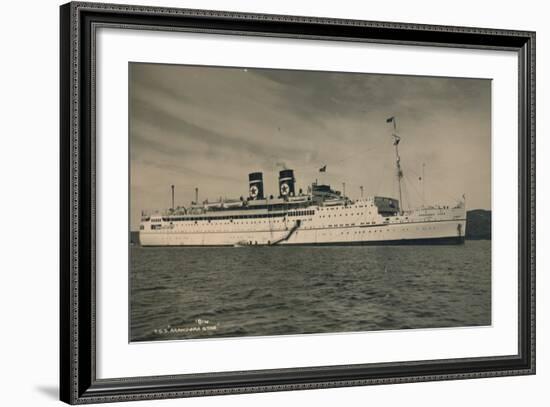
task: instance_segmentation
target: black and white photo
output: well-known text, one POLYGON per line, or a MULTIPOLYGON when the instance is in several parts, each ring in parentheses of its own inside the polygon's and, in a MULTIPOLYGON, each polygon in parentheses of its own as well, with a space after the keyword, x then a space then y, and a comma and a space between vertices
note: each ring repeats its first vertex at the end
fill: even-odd
POLYGON ((491 79, 410 76, 357 73, 129 63, 130 220, 131 230, 130 263, 130 341, 139 341, 454 327, 491 326, 491 79))

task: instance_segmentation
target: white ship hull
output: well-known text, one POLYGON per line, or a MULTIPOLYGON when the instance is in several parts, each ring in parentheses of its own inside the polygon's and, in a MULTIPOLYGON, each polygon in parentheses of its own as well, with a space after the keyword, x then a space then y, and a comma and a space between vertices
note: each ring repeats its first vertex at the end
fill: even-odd
POLYGON ((375 206, 368 200, 355 202, 351 205, 335 207, 320 207, 308 208, 295 216, 291 213, 281 216, 267 217, 262 215, 245 219, 215 219, 191 221, 173 221, 165 220, 161 222, 145 224, 140 233, 140 242, 142 246, 230 246, 263 245, 355 245, 418 244, 454 244, 463 242, 466 231, 466 216, 465 207, 421 209, 390 217, 384 217, 375 212, 375 206))

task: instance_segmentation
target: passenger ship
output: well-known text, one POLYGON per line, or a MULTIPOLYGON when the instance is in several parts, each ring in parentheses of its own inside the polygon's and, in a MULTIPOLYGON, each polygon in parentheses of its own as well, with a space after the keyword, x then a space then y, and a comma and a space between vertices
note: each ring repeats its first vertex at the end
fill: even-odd
POLYGON ((416 209, 404 210, 401 206, 401 181, 403 177, 398 147, 400 138, 397 134, 394 117, 387 120, 393 122, 393 144, 395 148, 396 172, 399 188, 399 199, 378 196, 354 200, 330 186, 316 182, 312 183, 306 193, 296 189, 296 182, 293 169, 285 169, 279 172, 279 193, 277 197, 264 195, 263 173, 255 172, 249 174, 249 196, 245 198, 198 203, 198 189, 195 200, 189 207, 173 207, 163 213, 142 216, 139 237, 142 246, 265 246, 288 245, 380 245, 463 244, 466 230, 466 208, 464 196, 455 207, 439 206, 424 206, 416 209))

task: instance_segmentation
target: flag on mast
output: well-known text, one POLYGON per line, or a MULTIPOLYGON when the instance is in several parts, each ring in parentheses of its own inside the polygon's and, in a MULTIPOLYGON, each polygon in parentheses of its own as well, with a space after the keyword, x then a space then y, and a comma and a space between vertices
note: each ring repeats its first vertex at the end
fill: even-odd
POLYGON ((326 168, 327 166, 325 165, 319 169, 319 172, 326 172, 326 168))
POLYGON ((395 117, 393 116, 391 117, 386 119, 386 123, 390 123, 394 121, 395 117))

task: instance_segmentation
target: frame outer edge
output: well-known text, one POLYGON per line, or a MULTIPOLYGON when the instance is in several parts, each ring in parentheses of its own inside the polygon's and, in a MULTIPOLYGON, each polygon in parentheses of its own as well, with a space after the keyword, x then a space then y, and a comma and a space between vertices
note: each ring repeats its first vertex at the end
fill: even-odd
POLYGON ((76 404, 79 398, 79 376, 83 373, 79 371, 79 338, 78 334, 79 318, 79 265, 78 261, 79 257, 79 184, 80 177, 79 170, 80 159, 79 142, 79 124, 80 120, 79 107, 79 88, 80 80, 79 75, 80 71, 79 54, 79 6, 71 2, 71 31, 70 35, 71 39, 71 78, 72 84, 71 91, 71 156, 72 160, 71 167, 72 182, 71 189, 72 196, 71 215, 72 228, 71 241, 71 269, 72 273, 71 312, 72 322, 71 320, 73 350, 72 357, 72 383, 70 404, 76 404))
POLYGON ((529 44, 530 56, 529 60, 530 66, 530 70, 529 75, 530 79, 529 96, 530 114, 529 118, 530 144, 530 160, 529 164, 530 176, 530 235, 529 239, 530 249, 530 270, 529 268, 531 289, 530 296, 530 307, 531 315, 530 326, 531 348, 530 360, 531 374, 536 374, 536 294, 536 32, 530 32, 528 46, 529 44))
POLYGON ((470 26, 439 25, 419 23, 411 23, 392 21, 377 21, 317 16, 290 15, 280 14, 266 14, 250 12, 214 10, 139 5, 74 1, 70 3, 80 9, 94 11, 127 12, 137 14, 149 14, 154 13, 166 16, 209 17, 257 21, 271 21, 319 24, 330 24, 344 26, 357 26, 383 28, 416 30, 420 31, 425 30, 458 33, 499 35, 501 36, 530 37, 534 31, 500 29, 494 28, 482 28, 470 26))
POLYGON ((70 210, 70 182, 71 178, 70 171, 70 112, 69 105, 71 80, 70 75, 70 41, 69 37, 70 29, 70 8, 66 5, 60 7, 60 85, 59 89, 60 105, 60 132, 59 136, 60 140, 60 279, 59 283, 60 295, 60 306, 59 310, 60 320, 60 350, 60 385, 59 396, 62 401, 69 402, 71 387, 70 379, 72 365, 70 355, 72 346, 70 342, 71 335, 70 324, 70 312, 67 308, 68 298, 71 292, 70 281, 70 234, 71 228, 68 214, 70 210))
POLYGON ((60 303, 61 311, 60 325, 62 331, 67 337, 61 346, 60 387, 60 400, 70 404, 80 403, 79 379, 84 372, 79 370, 80 353, 79 342, 79 236, 81 232, 79 228, 80 166, 80 145, 79 126, 80 121, 79 102, 80 91, 79 34, 79 5, 75 3, 68 3, 60 6, 60 29, 61 41, 64 47, 60 55, 61 70, 66 76, 61 79, 61 124, 61 169, 66 172, 61 174, 62 183, 61 210, 61 247, 66 249, 66 253, 61 253, 62 262, 61 267, 61 299, 60 303))

